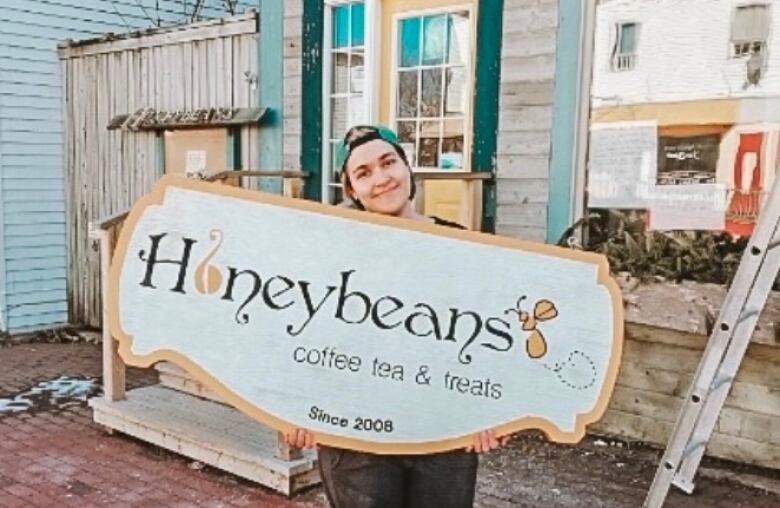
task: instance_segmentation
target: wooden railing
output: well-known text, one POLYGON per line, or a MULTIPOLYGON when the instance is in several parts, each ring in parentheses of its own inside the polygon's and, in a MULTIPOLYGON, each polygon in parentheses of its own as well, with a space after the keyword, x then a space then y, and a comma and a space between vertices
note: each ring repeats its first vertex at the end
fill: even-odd
POLYGON ((281 178, 282 182, 282 195, 295 198, 302 197, 303 180, 309 176, 309 172, 292 170, 272 171, 246 170, 227 170, 207 177, 206 181, 216 181, 235 186, 242 186, 242 182, 251 182, 259 178, 281 178))
POLYGON ((111 334, 108 323, 108 314, 107 301, 109 277, 111 262, 125 220, 129 212, 125 211, 103 220, 95 233, 99 242, 100 253, 101 292, 102 296, 101 307, 102 319, 103 381, 104 397, 109 401, 118 401, 125 398, 126 384, 126 370, 125 365, 118 353, 118 343, 111 334))
POLYGON ((636 65, 637 55, 635 54, 619 54, 614 57, 613 62, 613 70, 620 71, 625 71, 633 69, 636 65))

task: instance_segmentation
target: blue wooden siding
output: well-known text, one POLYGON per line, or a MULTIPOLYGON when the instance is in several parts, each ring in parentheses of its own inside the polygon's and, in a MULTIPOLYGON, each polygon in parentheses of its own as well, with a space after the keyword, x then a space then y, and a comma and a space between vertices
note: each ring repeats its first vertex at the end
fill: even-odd
MULTIPOLYGON (((66 283, 65 173, 63 167, 63 142, 59 64, 56 47, 60 40, 93 38, 108 32, 119 33, 152 26, 151 18, 160 19, 164 26, 184 22, 181 0, 0 0, 0 149, 0 330, 14 333, 66 323, 68 318, 66 283)), ((200 18, 209 19, 226 16, 221 0, 207 0, 200 18)), ((259 0, 243 0, 236 13, 259 5, 259 0)), ((189 13, 192 2, 187 2, 189 13)))
MULTIPOLYGON (((258 61, 259 75, 263 76, 258 85, 258 104, 271 108, 270 118, 266 119, 265 128, 259 131, 258 140, 260 147, 259 168, 281 168, 283 164, 283 134, 281 113, 283 109, 283 80, 284 76, 283 57, 283 37, 284 5, 282 0, 263 0, 259 10, 260 22, 260 46, 263 50, 258 52, 258 61)), ((282 189, 282 179, 260 178, 260 188, 266 192, 280 193, 282 189)))

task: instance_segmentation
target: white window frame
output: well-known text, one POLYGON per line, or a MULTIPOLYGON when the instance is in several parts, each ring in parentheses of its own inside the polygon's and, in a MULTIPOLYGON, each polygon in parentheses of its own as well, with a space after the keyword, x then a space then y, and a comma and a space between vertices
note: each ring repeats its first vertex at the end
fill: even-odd
MULTIPOLYGON (((330 202, 332 191, 341 187, 340 182, 330 182, 330 172, 332 156, 331 140, 336 139, 331 131, 331 102, 332 86, 331 82, 332 50, 333 9, 338 6, 354 3, 355 0, 325 0, 323 31, 323 77, 322 100, 323 104, 322 143, 321 151, 322 155, 322 187, 321 198, 323 202, 330 202)), ((379 99, 378 95, 379 47, 381 24, 381 0, 363 0, 364 6, 364 76, 363 91, 364 109, 366 113, 367 123, 374 124, 378 122, 378 111, 379 99)), ((344 133, 339 133, 335 136, 340 136, 344 133)))
POLYGON ((612 71, 621 72, 633 70, 636 66, 637 60, 639 39, 641 27, 640 22, 634 21, 620 21, 616 23, 616 37, 614 43, 610 65, 612 71), (634 47, 632 53, 621 53, 620 48, 622 42, 624 26, 633 24, 635 28, 634 43, 634 47))
POLYGON ((757 6, 763 6, 766 10, 767 15, 770 17, 769 24, 769 32, 765 40, 737 41, 736 43, 732 38, 730 33, 729 37, 729 57, 733 59, 749 58, 752 54, 765 51, 769 42, 772 30, 772 24, 771 17, 773 13, 772 5, 767 2, 759 2, 753 1, 739 4, 733 7, 730 28, 731 30, 736 22, 737 12, 742 8, 757 6), (748 46, 747 51, 738 51, 736 46, 748 46), (761 44, 758 52, 751 47, 757 43, 761 44))
MULTIPOLYGON (((398 31, 399 21, 410 18, 432 15, 468 11, 470 28, 469 33, 470 41, 469 45, 470 49, 466 66, 466 82, 465 86, 468 96, 464 118, 464 149, 462 166, 458 171, 467 172, 471 170, 471 159, 473 120, 473 107, 476 41, 475 36, 475 10, 473 4, 463 4, 406 11, 393 16, 392 25, 391 52, 392 56, 390 100, 390 112, 389 116, 390 128, 394 129, 397 122, 398 74, 399 55, 398 50, 398 31)), ((449 169, 433 168, 419 168, 414 165, 412 171, 439 172, 453 172, 449 169)), ((418 96, 421 92, 421 76, 418 80, 418 96)), ((417 161, 416 153, 409 159, 417 161)), ((444 91, 444 83, 442 83, 442 94, 444 91)))

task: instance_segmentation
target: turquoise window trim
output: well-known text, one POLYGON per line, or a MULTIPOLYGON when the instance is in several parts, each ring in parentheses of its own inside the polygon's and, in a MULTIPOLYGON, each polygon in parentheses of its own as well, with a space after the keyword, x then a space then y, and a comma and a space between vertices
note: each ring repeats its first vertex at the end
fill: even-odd
POLYGON ((579 0, 560 0, 559 7, 553 112, 547 222, 547 243, 555 243, 571 224, 574 216, 573 203, 573 189, 577 157, 576 148, 577 124, 580 88, 580 64, 583 10, 579 0))
MULTIPOLYGON (((480 0, 477 17, 477 31, 475 72, 472 157, 472 171, 489 172, 495 176, 496 170, 497 139, 500 84, 502 33, 504 4, 503 0, 480 0)), ((496 186, 495 179, 483 181, 482 192, 482 231, 491 233, 495 232, 496 216, 496 186)))
POLYGON ((165 130, 156 131, 155 136, 155 165, 158 176, 161 177, 165 174, 166 169, 165 158, 165 130))
MULTIPOLYGON (((253 170, 279 171, 283 169, 283 130, 281 113, 283 109, 284 92, 283 75, 283 40, 284 0, 263 0, 259 3, 258 56, 257 104, 268 109, 258 133, 258 154, 259 168, 245 168, 253 170)), ((282 193, 282 181, 278 178, 260 178, 259 186, 261 190, 278 194, 282 193)))
POLYGON ((226 156, 226 168, 230 170, 242 170, 242 162, 241 155, 242 151, 241 138, 241 127, 233 127, 227 129, 226 156))
POLYGON ((325 5, 323 1, 305 1, 303 11, 302 44, 302 54, 301 103, 305 105, 301 113, 301 153, 300 157, 301 169, 310 175, 304 182, 304 198, 320 202, 322 198, 322 121, 323 99, 322 95, 323 63, 323 39, 325 5))

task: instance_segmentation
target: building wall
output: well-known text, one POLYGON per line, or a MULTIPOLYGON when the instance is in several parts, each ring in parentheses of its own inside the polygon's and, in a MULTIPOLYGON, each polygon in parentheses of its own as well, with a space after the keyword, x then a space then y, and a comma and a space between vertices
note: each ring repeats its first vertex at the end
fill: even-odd
MULTIPOLYGON (((15 332, 67 322, 65 195, 64 188, 61 83, 56 49, 58 41, 96 37, 107 32, 117 33, 150 26, 159 17, 165 25, 182 22, 182 2, 173 0, 24 0, 0 0, 0 154, 0 186, 2 201, 0 232, 0 330, 15 332)), ((209 0, 201 14, 205 18, 221 17, 224 13, 218 0, 209 0)), ((256 0, 244 0, 240 9, 256 4, 256 0)))
POLYGON ((733 97, 762 97, 778 94, 780 87, 780 5, 772 1, 770 27, 765 75, 757 85, 744 88, 747 57, 732 58, 730 45, 731 23, 735 6, 750 3, 743 0, 659 0, 652 2, 640 0, 617 0, 598 5, 594 54, 593 107, 612 106, 653 102, 671 102, 733 97), (640 22, 638 39, 636 68, 626 71, 611 71, 610 60, 615 37, 615 25, 622 22, 640 22))
POLYGON ((503 19, 499 121, 497 137, 497 213, 496 230, 497 234, 544 242, 546 233, 549 172, 554 84, 556 42, 558 22, 558 2, 554 0, 505 0, 503 19))
MULTIPOLYGON (((0 330, 6 330, 7 317, 6 306, 6 300, 5 291, 3 287, 3 283, 6 279, 5 272, 5 260, 0 256, 0 330)), ((4 192, 2 175, 3 159, 3 143, 0 142, 0 250, 4 249, 5 242, 3 240, 5 235, 4 226, 4 216, 2 202, 4 202, 4 192)), ((4 121, 3 116, 4 115, 3 108, 2 82, 0 82, 0 132, 2 134, 4 121)))
POLYGON ((301 152, 301 101, 302 67, 302 32, 303 0, 285 0, 284 5, 283 48, 284 89, 283 106, 283 169, 288 170, 301 170, 300 156, 301 152))

